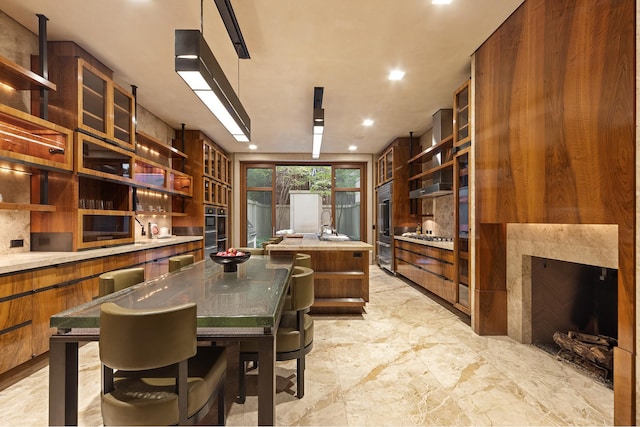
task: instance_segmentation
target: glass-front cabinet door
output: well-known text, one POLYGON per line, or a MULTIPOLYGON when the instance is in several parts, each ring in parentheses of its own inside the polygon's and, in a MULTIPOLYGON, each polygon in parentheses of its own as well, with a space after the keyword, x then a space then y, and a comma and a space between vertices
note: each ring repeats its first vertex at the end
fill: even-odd
POLYGON ((456 237, 454 251, 457 263, 456 279, 458 287, 458 304, 465 308, 469 309, 469 258, 469 237, 470 231, 469 200, 469 154, 467 149, 455 158, 455 164, 456 192, 455 196, 456 204, 456 215, 457 219, 456 228, 456 237))

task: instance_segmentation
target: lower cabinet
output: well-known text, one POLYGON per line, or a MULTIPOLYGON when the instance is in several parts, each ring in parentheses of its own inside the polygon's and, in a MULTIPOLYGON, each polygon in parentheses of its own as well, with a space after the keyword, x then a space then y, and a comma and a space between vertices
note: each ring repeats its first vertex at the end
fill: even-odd
POLYGON ((193 253, 199 261, 202 257, 202 242, 197 241, 156 248, 67 263, 0 276, 0 374, 1 374, 49 351, 49 337, 54 330, 49 327, 49 320, 52 315, 92 300, 98 295, 98 275, 108 271, 142 265, 145 269, 145 277, 149 279, 168 272, 168 260, 170 256, 186 253, 193 253))
POLYGON ((401 275, 440 297, 453 304, 457 301, 457 291, 456 286, 453 280, 454 274, 453 251, 395 239, 395 265, 396 273, 401 275))

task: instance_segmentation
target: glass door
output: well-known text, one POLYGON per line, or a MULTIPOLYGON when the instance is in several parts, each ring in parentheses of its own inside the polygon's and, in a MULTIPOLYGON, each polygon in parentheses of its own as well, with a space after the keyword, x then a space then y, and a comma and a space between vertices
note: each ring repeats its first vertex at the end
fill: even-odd
POLYGON ((244 228, 241 232, 241 241, 243 245, 260 248, 262 243, 270 239, 273 235, 274 226, 273 203, 273 185, 274 167, 246 167, 244 186, 246 190, 246 197, 240 210, 245 212, 245 220, 244 228))
POLYGON ((335 183, 334 190, 335 210, 334 208, 335 227, 338 233, 347 235, 352 240, 361 240, 361 216, 362 203, 361 180, 363 173, 361 166, 357 168, 349 167, 334 167, 334 173, 333 182, 335 183))

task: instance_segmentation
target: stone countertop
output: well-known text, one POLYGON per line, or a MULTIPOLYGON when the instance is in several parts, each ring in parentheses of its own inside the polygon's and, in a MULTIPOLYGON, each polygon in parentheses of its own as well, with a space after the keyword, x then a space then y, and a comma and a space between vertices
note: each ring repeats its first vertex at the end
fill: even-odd
POLYGON ((321 241, 316 235, 311 233, 312 234, 304 234, 302 238, 285 237, 280 243, 267 245, 266 249, 269 251, 303 251, 307 250, 324 251, 350 251, 373 250, 373 246, 365 242, 359 241, 321 241))
POLYGON ((429 241, 408 237, 398 236, 394 236, 394 239, 399 240, 420 244, 425 246, 429 246, 452 251, 454 250, 454 242, 433 241, 429 241))
POLYGON ((0 256, 0 274, 14 273, 32 269, 53 266, 64 263, 81 261, 96 258, 127 253, 173 245, 198 241, 202 240, 202 236, 174 236, 174 237, 162 239, 151 239, 145 240, 131 244, 95 249, 86 250, 75 252, 27 252, 4 255, 0 256))

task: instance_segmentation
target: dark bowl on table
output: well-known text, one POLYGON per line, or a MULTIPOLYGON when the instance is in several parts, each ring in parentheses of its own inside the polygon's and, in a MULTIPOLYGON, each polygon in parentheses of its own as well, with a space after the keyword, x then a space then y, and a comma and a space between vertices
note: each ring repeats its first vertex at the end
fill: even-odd
POLYGON ((209 255, 213 261, 219 264, 223 265, 224 272, 233 272, 237 271, 237 265, 245 262, 251 257, 251 253, 244 253, 243 255, 229 256, 219 256, 213 253, 209 255))

